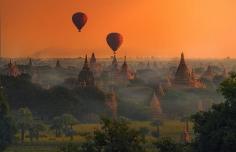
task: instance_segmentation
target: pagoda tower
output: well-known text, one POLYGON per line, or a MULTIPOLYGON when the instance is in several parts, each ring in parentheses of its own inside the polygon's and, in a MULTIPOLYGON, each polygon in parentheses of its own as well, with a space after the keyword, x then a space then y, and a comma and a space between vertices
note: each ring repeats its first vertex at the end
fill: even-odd
POLYGON ((96 65, 96 60, 95 53, 92 53, 92 55, 90 59, 90 65, 91 67, 95 65, 96 65))
POLYGON ((62 67, 59 60, 56 61, 56 66, 54 66, 58 69, 62 68, 62 67))
POLYGON ((162 111, 160 101, 158 97, 157 96, 156 91, 154 91, 152 98, 150 102, 150 106, 151 112, 153 119, 155 119, 160 118, 160 117, 162 113, 162 111))
POLYGON ((184 53, 181 54, 181 59, 176 73, 175 76, 174 83, 178 85, 191 85, 192 81, 191 73, 188 68, 186 62, 185 63, 184 53))
POLYGON ((16 61, 13 65, 10 59, 10 63, 8 65, 8 76, 15 77, 17 77, 21 75, 21 73, 18 67, 17 66, 16 61))
POLYGON ((30 57, 28 64, 29 67, 32 67, 33 66, 32 59, 30 57))
POLYGON ((128 72, 128 65, 126 60, 126 56, 125 55, 123 66, 122 64, 121 71, 122 74, 127 74, 128 72))
POLYGON ((208 69, 203 73, 202 77, 203 79, 212 80, 215 75, 213 71, 211 66, 210 65, 206 68, 208 69))
POLYGON ((118 69, 118 62, 115 55, 114 56, 112 62, 112 71, 117 71, 118 69))
POLYGON ((95 85, 93 72, 91 71, 90 70, 88 63, 87 55, 86 55, 83 67, 79 74, 78 79, 79 87, 85 88, 83 87, 93 86, 95 85))

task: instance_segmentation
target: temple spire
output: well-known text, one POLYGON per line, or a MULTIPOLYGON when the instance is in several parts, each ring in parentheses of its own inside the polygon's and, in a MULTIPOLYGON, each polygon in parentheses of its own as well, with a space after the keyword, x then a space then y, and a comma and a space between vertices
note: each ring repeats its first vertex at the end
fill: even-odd
POLYGON ((186 63, 185 61, 184 54, 182 51, 181 56, 181 57, 179 65, 175 75, 175 82, 176 84, 180 84, 188 85, 190 84, 192 80, 191 81, 192 77, 191 79, 191 73, 188 68, 186 63))
POLYGON ((182 64, 186 65, 184 55, 183 51, 181 54, 181 59, 180 64, 182 64))
POLYGON ((31 68, 32 64, 32 59, 30 57, 29 60, 28 66, 30 66, 31 68))
POLYGON ((87 53, 85 59, 83 69, 88 69, 89 68, 88 61, 88 60, 87 53))
POLYGON ((90 61, 90 65, 92 65, 96 64, 96 60, 95 53, 92 53, 92 55, 90 61))
POLYGON ((56 64, 56 68, 61 68, 60 60, 57 60, 56 64))

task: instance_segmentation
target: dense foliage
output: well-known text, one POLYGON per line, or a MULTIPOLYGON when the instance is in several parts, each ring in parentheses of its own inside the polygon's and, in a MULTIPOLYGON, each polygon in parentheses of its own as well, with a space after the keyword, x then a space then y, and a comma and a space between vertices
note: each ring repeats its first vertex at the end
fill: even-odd
POLYGON ((145 150, 144 146, 145 142, 145 139, 140 132, 130 128, 125 120, 121 119, 118 120, 102 119, 101 125, 102 125, 100 130, 98 130, 94 131, 94 135, 87 142, 82 145, 82 152, 144 152, 145 150))
POLYGON ((2 90, 0 90, 0 152, 4 151, 4 149, 12 143, 14 139, 15 131, 14 125, 11 118, 9 116, 9 110, 7 102, 4 97, 3 94, 2 90))
POLYGON ((100 115, 106 113, 105 98, 105 94, 96 87, 87 88, 83 89, 79 88, 76 88, 72 90, 65 88, 61 86, 57 86, 50 89, 44 89, 38 85, 31 82, 30 77, 23 76, 17 77, 2 76, 2 83, 11 107, 15 111, 22 107, 27 107, 37 116, 46 120, 51 119, 56 116, 64 114, 64 113, 73 114, 74 116, 82 121, 85 120, 89 120, 86 118, 94 119, 90 117, 92 115, 95 117, 100 115))
POLYGON ((236 151, 236 95, 236 74, 231 74, 231 77, 222 82, 220 88, 219 87, 219 92, 221 92, 225 98, 225 102, 218 105, 214 105, 210 111, 206 112, 202 112, 198 113, 193 116, 194 128, 194 130, 196 134, 196 147, 199 152, 210 152, 208 151, 217 152, 231 152, 236 151))

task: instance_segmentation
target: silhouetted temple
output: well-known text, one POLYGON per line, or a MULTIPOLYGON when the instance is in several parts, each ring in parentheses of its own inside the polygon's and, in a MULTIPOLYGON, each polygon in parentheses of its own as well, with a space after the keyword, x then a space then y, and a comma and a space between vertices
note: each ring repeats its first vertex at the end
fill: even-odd
POLYGON ((94 53, 92 53, 92 55, 90 59, 90 66, 96 65, 96 58, 94 53))
POLYGON ((175 84, 186 85, 190 85, 192 82, 191 74, 187 66, 184 58, 184 54, 182 52, 181 57, 180 63, 177 70, 177 71, 175 75, 175 84))
POLYGON ((30 58, 28 63, 28 67, 32 67, 33 66, 32 59, 30 58))
POLYGON ((118 62, 116 58, 116 56, 114 56, 112 62, 112 71, 117 71, 118 69, 118 62))
POLYGON ((62 68, 62 67, 59 60, 58 61, 57 59, 55 68, 58 69, 62 68))
POLYGON ((186 86, 200 88, 204 87, 204 85, 200 82, 195 79, 195 76, 193 71, 194 70, 190 71, 185 61, 184 55, 183 52, 181 55, 181 59, 175 75, 174 82, 175 85, 182 86, 186 86))
POLYGON ((84 62, 84 65, 82 69, 79 74, 78 81, 79 88, 80 87, 85 88, 83 87, 93 86, 95 85, 94 78, 92 71, 91 72, 88 64, 87 54, 84 62))
POLYGON ((203 73, 202 78, 208 79, 209 80, 213 79, 214 75, 214 73, 211 66, 210 65, 206 68, 208 69, 203 73))
POLYGON ((125 55, 124 62, 121 67, 120 74, 121 78, 124 80, 130 80, 134 79, 134 74, 129 68, 128 64, 127 63, 126 57, 125 55))

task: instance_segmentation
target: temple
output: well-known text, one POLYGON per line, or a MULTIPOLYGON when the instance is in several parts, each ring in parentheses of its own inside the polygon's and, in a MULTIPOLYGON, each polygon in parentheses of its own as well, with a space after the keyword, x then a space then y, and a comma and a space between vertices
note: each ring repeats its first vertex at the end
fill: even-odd
POLYGON ((214 76, 215 76, 211 66, 210 65, 206 68, 208 69, 203 73, 202 78, 209 80, 212 80, 214 76))
POLYGON ((187 66, 184 58, 184 54, 182 52, 181 57, 180 63, 177 70, 177 71, 175 75, 175 84, 186 85, 190 85, 192 82, 191 74, 187 66))
POLYGON ((32 67, 33 66, 32 59, 30 58, 28 63, 28 67, 32 67))
POLYGON ((115 55, 114 56, 112 62, 112 69, 110 69, 114 72, 117 72, 118 70, 118 62, 115 55))
POLYGON ((96 60, 95 53, 92 53, 92 55, 90 59, 90 66, 96 65, 96 60))
POLYGON ((97 63, 97 59, 96 58, 95 53, 92 53, 92 55, 90 59, 89 66, 90 70, 92 71, 95 78, 99 78, 101 74, 102 68, 101 64, 97 63))
POLYGON ((61 69, 62 67, 59 60, 58 61, 57 59, 55 68, 57 69, 61 69))
POLYGON ((202 83, 195 79, 195 76, 193 71, 194 70, 190 71, 185 61, 184 54, 183 52, 181 55, 181 59, 175 75, 174 82, 175 85, 178 86, 188 87, 201 88, 205 86, 202 83))
POLYGON ((154 90, 153 96, 150 102, 150 106, 152 118, 155 119, 160 118, 160 117, 162 113, 162 111, 160 101, 158 97, 157 96, 156 92, 154 90))
POLYGON ((91 72, 88 64, 87 54, 84 62, 84 65, 82 69, 79 74, 78 81, 78 83, 79 87, 83 88, 86 87, 90 87, 95 85, 94 78, 92 71, 91 72))
POLYGON ((8 76, 17 77, 21 75, 21 73, 19 69, 16 64, 15 62, 13 65, 10 59, 10 63, 9 61, 7 72, 8 76))

